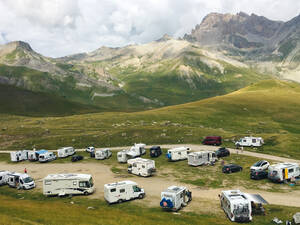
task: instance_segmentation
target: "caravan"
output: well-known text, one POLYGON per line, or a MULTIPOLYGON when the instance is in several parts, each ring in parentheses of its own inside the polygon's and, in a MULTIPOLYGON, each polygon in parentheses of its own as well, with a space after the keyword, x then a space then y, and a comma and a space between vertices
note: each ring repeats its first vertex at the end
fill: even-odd
POLYGON ((188 151, 189 153, 190 149, 189 147, 177 147, 179 148, 175 148, 168 150, 167 155, 166 155, 169 161, 174 161, 183 160, 187 159, 188 151))
POLYGON ((64 147, 57 150, 58 154, 58 157, 61 158, 67 157, 72 155, 75 154, 76 151, 75 150, 73 147, 64 147))
POLYGON ((263 138, 259 137, 244 137, 242 138, 234 144, 238 147, 242 147, 240 146, 247 147, 259 147, 263 145, 264 143, 264 142, 263 138))
POLYGON ((119 182, 107 184, 104 185, 104 196, 105 200, 110 204, 113 203, 121 203, 121 202, 139 198, 140 199, 144 198, 145 194, 144 189, 138 187, 138 184, 132 181, 121 181, 123 182, 119 182))
POLYGON ((0 171, 0 186, 3 185, 7 184, 8 174, 12 173, 9 171, 0 171))
POLYGON ((102 159, 100 160, 104 159, 107 159, 111 157, 112 153, 110 150, 111 149, 103 149, 99 150, 96 150, 95 153, 95 159, 102 159))
POLYGON ((10 187, 27 190, 35 187, 35 183, 34 181, 28 174, 24 173, 14 173, 14 172, 7 175, 7 183, 10 187))
POLYGON ((51 174, 49 175, 43 179, 43 194, 47 196, 57 195, 60 196, 69 195, 82 194, 86 195, 90 194, 94 192, 94 188, 93 179, 91 175, 87 174, 51 174))
POLYGON ((136 175, 145 177, 150 176, 154 174, 156 170, 155 167, 155 161, 153 160, 140 158, 136 158, 134 159, 130 159, 127 161, 128 165, 128 172, 136 175))
POLYGON ((273 181, 280 182, 282 182, 290 179, 294 177, 295 178, 300 176, 300 169, 298 164, 296 163, 277 163, 279 164, 270 165, 268 169, 268 178, 273 181))
POLYGON ((181 187, 175 186, 169 186, 168 189, 162 192, 161 193, 161 200, 160 205, 162 208, 174 211, 177 211, 183 207, 185 207, 192 199, 192 193, 186 187, 180 186, 181 187))
POLYGON ((31 152, 28 150, 21 150, 23 151, 18 151, 10 152, 11 161, 13 162, 17 162, 25 160, 29 159, 28 158, 28 152, 31 152))
POLYGON ((130 150, 121 150, 123 151, 119 151, 117 154, 117 158, 118 162, 122 163, 126 163, 128 159, 128 157, 127 152, 130 150))
POLYGON ((52 161, 56 159, 56 155, 52 152, 45 151, 45 152, 39 154, 39 162, 48 162, 52 161))
POLYGON ((140 144, 134 144, 127 153, 128 158, 135 158, 140 156, 146 154, 146 150, 145 149, 146 145, 142 143, 138 143, 140 144))
POLYGON ((211 151, 201 151, 199 152, 193 152, 189 154, 188 155, 188 165, 197 166, 206 165, 210 164, 213 165, 217 160, 217 158, 215 152, 211 151))

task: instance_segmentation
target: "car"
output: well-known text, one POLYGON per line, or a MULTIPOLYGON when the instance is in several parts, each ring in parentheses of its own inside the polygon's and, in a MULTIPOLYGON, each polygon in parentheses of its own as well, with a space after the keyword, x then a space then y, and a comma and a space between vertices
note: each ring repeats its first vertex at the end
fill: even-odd
POLYGON ((268 161, 264 160, 261 160, 255 163, 250 167, 250 171, 263 170, 267 170, 270 164, 268 161))
POLYGON ((216 156, 219 158, 223 157, 228 156, 230 155, 230 151, 226 148, 224 147, 223 147, 219 148, 219 149, 215 151, 216 156))
POLYGON ((95 151, 95 147, 91 146, 87 148, 86 147, 86 152, 90 153, 95 151))
POLYGON ((79 155, 73 155, 71 159, 72 162, 75 162, 83 159, 83 156, 79 155))
POLYGON ((207 145, 213 145, 220 146, 222 143, 222 138, 219 136, 207 136, 202 142, 202 144, 207 145))
POLYGON ((268 177, 268 171, 264 170, 254 170, 250 171, 250 178, 256 180, 264 179, 268 177))
POLYGON ((152 146, 150 149, 150 156, 153 157, 159 157, 162 153, 161 147, 159 146, 152 146))
POLYGON ((230 173, 242 171, 243 169, 242 167, 236 164, 226 164, 228 165, 224 165, 223 169, 222 167, 222 172, 225 173, 230 173))

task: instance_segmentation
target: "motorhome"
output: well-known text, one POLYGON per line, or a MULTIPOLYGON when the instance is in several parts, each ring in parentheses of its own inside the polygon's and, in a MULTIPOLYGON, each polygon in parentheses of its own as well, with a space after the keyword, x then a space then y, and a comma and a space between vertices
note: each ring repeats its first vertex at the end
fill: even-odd
POLYGON ((197 152, 193 152, 189 154, 188 155, 188 165, 197 166, 206 165, 211 164, 211 165, 215 163, 217 160, 217 158, 215 152, 211 151, 201 151, 197 152))
POLYGON ((62 158, 70 156, 74 154, 75 154, 76 151, 75 150, 73 147, 65 147, 61 148, 57 150, 58 154, 58 157, 62 158))
POLYGON ((127 152, 130 150, 121 150, 123 151, 119 151, 117 154, 117 158, 118 162, 122 163, 126 163, 128 159, 128 157, 127 152))
POLYGON ((7 175, 7 183, 10 187, 27 190, 35 187, 35 183, 33 179, 26 173, 16 173, 14 172, 7 175))
POLYGON ((156 171, 155 166, 155 161, 153 160, 140 158, 136 158, 134 159, 130 159, 127 161, 128 165, 128 172, 136 175, 145 177, 152 176, 155 172, 156 171))
POLYGON ((28 152, 31 152, 28 150, 21 150, 23 151, 18 151, 10 152, 11 161, 13 162, 17 162, 25 160, 29 159, 28 158, 28 152))
POLYGON ((293 177, 295 178, 300 177, 300 171, 299 164, 295 163, 277 163, 279 164, 270 165, 268 168, 268 178, 273 181, 278 182, 282 182, 290 179, 293 177))
POLYGON ((8 174, 12 173, 9 171, 0 171, 0 186, 3 185, 7 184, 8 174))
POLYGON ((138 143, 140 144, 134 144, 127 153, 128 158, 135 158, 140 156, 146 154, 146 150, 145 149, 146 145, 142 143, 138 143))
POLYGON ((107 159, 111 157, 112 153, 110 149, 102 149, 100 150, 96 150, 95 153, 95 159, 102 159, 100 160, 104 159, 107 159))
POLYGON ((39 155, 44 153, 48 151, 43 149, 41 150, 35 151, 37 150, 29 151, 28 154, 28 160, 31 161, 38 161, 39 159, 39 155))
POLYGON ((169 161, 174 161, 183 160, 187 159, 188 151, 189 153, 190 149, 189 147, 179 147, 177 148, 170 149, 167 151, 167 155, 166 155, 169 161))
POLYGON ((39 155, 39 162, 48 162, 52 161, 56 159, 56 157, 55 153, 46 151, 47 152, 41 153, 39 155))
POLYGON ((145 194, 144 189, 140 188, 136 182, 130 181, 126 180, 128 181, 124 181, 113 183, 105 184, 104 187, 104 197, 105 199, 109 204, 114 203, 121 203, 121 202, 139 198, 140 199, 144 198, 145 194))
POLYGON ((219 195, 221 206, 225 213, 231 221, 236 222, 249 222, 252 220, 252 216, 253 212, 252 205, 256 204, 268 204, 267 201, 257 194, 253 194, 243 193, 239 190, 227 190, 221 192, 221 195, 219 195))
POLYGON ((263 145, 264 143, 264 142, 263 138, 259 137, 242 137, 244 138, 239 138, 241 139, 234 144, 238 147, 242 146, 243 147, 259 147, 263 145))
POLYGON ((91 175, 87 174, 50 174, 43 179, 43 194, 47 196, 52 196, 56 195, 60 196, 71 195, 83 194, 86 195, 90 194, 94 192, 94 188, 93 179, 91 175))
POLYGON ((186 187, 182 186, 171 186, 162 192, 161 193, 161 199, 160 206, 164 209, 175 211, 177 211, 183 207, 185 207, 192 199, 192 193, 186 187))

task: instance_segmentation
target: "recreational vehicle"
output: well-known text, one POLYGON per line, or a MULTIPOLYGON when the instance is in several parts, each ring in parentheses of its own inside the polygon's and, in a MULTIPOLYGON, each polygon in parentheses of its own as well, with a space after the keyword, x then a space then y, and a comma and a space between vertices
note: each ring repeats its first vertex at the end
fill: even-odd
POLYGON ((71 195, 82 194, 86 195, 90 194, 94 192, 94 188, 93 179, 91 175, 87 174, 51 174, 49 175, 43 179, 43 194, 47 196, 57 195, 60 196, 71 195))
POLYGON ((11 173, 7 175, 7 183, 10 187, 27 190, 35 187, 35 183, 33 179, 26 173, 11 173))
POLYGON ((190 148, 186 147, 179 147, 177 148, 169 149, 166 156, 167 156, 168 160, 170 161, 174 161, 183 160, 187 159, 188 151, 190 151, 190 148))
POLYGON ((216 162, 217 158, 215 152, 211 151, 202 151, 198 152, 193 152, 189 154, 188 155, 188 165, 197 166, 203 165, 214 164, 216 162))
POLYGON ((243 193, 239 190, 226 190, 228 191, 223 191, 222 190, 221 195, 219 195, 221 206, 225 213, 231 221, 238 222, 249 222, 252 220, 252 216, 253 212, 252 205, 256 204, 268 204, 261 196, 257 194, 253 194, 243 193))
POLYGON ((12 173, 9 171, 0 171, 0 186, 3 185, 7 184, 8 174, 12 173))
POLYGON ((160 206, 165 209, 175 211, 177 211, 183 207, 185 207, 192 199, 192 193, 186 187, 180 186, 169 186, 168 189, 162 192, 161 193, 161 199, 160 206))
POLYGON ((75 149, 72 147, 64 147, 62 148, 61 148, 57 150, 58 154, 58 157, 62 158, 70 156, 74 154, 75 154, 75 149))
POLYGON ((238 147, 240 146, 247 147, 259 147, 263 145, 264 144, 264 140, 260 137, 244 137, 242 138, 234 144, 238 147))
POLYGON ((11 161, 13 162, 17 162, 25 160, 29 159, 28 158, 28 154, 29 150, 24 150, 20 151, 10 152, 11 161))
POLYGON ((100 150, 96 150, 95 153, 95 159, 102 159, 100 160, 104 159, 107 159, 111 157, 112 153, 110 150, 111 149, 104 149, 100 150))
POLYGON ((130 159, 127 161, 128 165, 128 172, 136 175, 145 177, 150 176, 154 174, 156 170, 155 167, 155 161, 153 160, 140 158, 136 158, 134 159, 130 159))
POLYGON ((56 159, 56 155, 52 152, 50 152, 46 151, 46 152, 39 154, 39 162, 47 162, 52 161, 56 159))
POLYGON ((138 144, 134 144, 127 153, 128 158, 135 158, 140 156, 146 154, 145 146, 147 145, 140 143, 138 144))
POLYGON ((300 176, 300 169, 298 164, 296 163, 277 163, 279 164, 270 165, 268 169, 268 178, 273 181, 278 182, 282 182, 290 179, 293 177, 295 178, 300 176))
POLYGON ((117 158, 118 162, 122 163, 126 163, 128 159, 128 157, 127 152, 130 150, 121 150, 123 151, 119 151, 117 154, 117 158))
POLYGON ((144 189, 138 187, 138 184, 132 181, 122 181, 120 182, 112 183, 104 185, 104 197, 105 199, 109 204, 118 202, 119 203, 130 200, 139 198, 140 199, 144 198, 145 194, 144 189))

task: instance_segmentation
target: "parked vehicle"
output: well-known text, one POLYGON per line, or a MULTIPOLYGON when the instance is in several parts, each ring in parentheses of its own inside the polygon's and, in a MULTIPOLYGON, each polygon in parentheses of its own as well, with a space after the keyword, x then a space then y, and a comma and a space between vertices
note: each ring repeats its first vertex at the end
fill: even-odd
POLYGON ((192 199, 192 192, 187 189, 186 187, 182 186, 170 186, 170 187, 162 192, 161 193, 161 199, 160 206, 164 209, 173 211, 177 211, 183 207, 187 206, 187 205, 192 199))
POLYGON ((14 172, 7 175, 7 183, 10 187, 27 190, 35 187, 35 183, 33 179, 26 173, 16 173, 14 172))
POLYGON ((243 193, 239 190, 226 190, 228 191, 223 191, 222 190, 221 195, 219 195, 221 206, 225 213, 231 221, 236 222, 248 222, 252 221, 252 217, 254 209, 251 207, 256 205, 257 204, 268 204, 268 202, 261 196, 257 194, 253 194, 243 193))
POLYGON ((219 148, 219 149, 215 151, 217 157, 219 158, 223 157, 230 156, 230 152, 227 148, 223 147, 219 148))
POLYGON ((91 146, 92 147, 87 147, 86 150, 86 152, 90 153, 95 151, 95 147, 91 146))
POLYGON ((62 148, 61 148, 57 150, 58 154, 58 157, 63 158, 70 156, 75 154, 76 151, 75 150, 73 147, 64 147, 62 148))
POLYGON ((242 171, 243 168, 241 166, 234 164, 227 164, 229 165, 225 165, 222 169, 222 172, 225 173, 230 173, 242 171))
POLYGON ((46 151, 46 152, 39 154, 39 162, 48 162, 52 161, 56 159, 56 155, 52 152, 50 152, 46 151))
POLYGON ((121 150, 123 151, 119 151, 117 154, 117 158, 118 162, 122 163, 126 163, 128 159, 128 157, 127 152, 130 150, 121 150))
POLYGON ((211 164, 211 165, 215 163, 217 159, 215 152, 211 151, 200 151, 198 152, 193 152, 189 154, 188 155, 188 165, 197 166, 206 165, 211 164))
POLYGON ((100 150, 96 150, 95 153, 95 159, 101 159, 101 160, 110 158, 112 154, 113 153, 109 150, 111 149, 102 149, 100 150))
POLYGON ((219 136, 207 136, 202 142, 202 144, 207 145, 214 145, 218 146, 222 144, 222 138, 219 136))
POLYGON ((42 150, 34 151, 36 150, 30 151, 28 153, 28 160, 31 161, 38 161, 39 159, 39 155, 45 153, 49 151, 43 149, 42 150))
POLYGON ((8 174, 12 173, 9 171, 0 171, 0 186, 7 184, 8 176, 8 174))
POLYGON ((79 155, 73 155, 71 159, 72 162, 74 162, 78 161, 83 160, 83 156, 79 155))
POLYGON ((152 146, 150 149, 150 156, 153 157, 159 157, 162 153, 161 147, 159 146, 152 146))
POLYGON ((176 147, 178 148, 169 149, 167 152, 166 157, 167 157, 169 161, 176 161, 183 160, 187 159, 188 155, 187 157, 189 150, 190 152, 190 148, 188 147, 176 147))
POLYGON ((268 161, 264 160, 261 160, 255 163, 250 167, 250 171, 263 170, 267 170, 269 166, 270 165, 268 161))
POLYGON ((104 186, 104 197, 105 199, 109 204, 114 203, 121 203, 121 202, 139 198, 140 199, 144 198, 145 194, 144 189, 140 188, 136 182, 130 181, 123 181, 119 182, 106 184, 104 186))
POLYGON ((242 138, 234 144, 238 147, 242 146, 245 147, 259 147, 263 145, 264 143, 264 142, 263 138, 259 137, 244 137, 242 138))
POLYGON ((258 180, 268 178, 268 171, 264 170, 251 170, 250 173, 250 178, 256 180, 258 180))
POLYGON ((298 164, 296 163, 289 163, 285 162, 287 163, 280 163, 272 165, 269 166, 268 171, 268 178, 273 181, 278 182, 282 182, 290 179, 293 177, 295 178, 300 177, 300 169, 298 164))
POLYGON ((156 171, 155 166, 155 162, 154 160, 139 158, 133 158, 135 159, 130 159, 127 161, 128 165, 128 172, 136 175, 145 177, 152 176, 156 171))
POLYGON ((52 196, 56 195, 60 196, 71 195, 83 194, 86 195, 90 194, 94 192, 94 188, 93 179, 91 175, 87 174, 50 174, 43 179, 43 194, 47 196, 52 196))
POLYGON ((23 151, 18 151, 10 152, 11 161, 13 162, 17 162, 25 160, 29 159, 28 158, 28 154, 29 150, 21 150, 23 151))
POLYGON ((143 155, 146 154, 146 150, 145 149, 146 145, 142 143, 138 143, 140 144, 134 144, 126 154, 127 154, 128 158, 135 158, 143 155))

